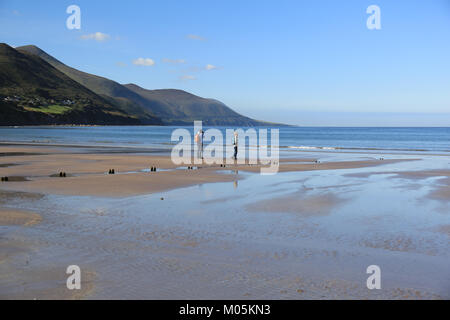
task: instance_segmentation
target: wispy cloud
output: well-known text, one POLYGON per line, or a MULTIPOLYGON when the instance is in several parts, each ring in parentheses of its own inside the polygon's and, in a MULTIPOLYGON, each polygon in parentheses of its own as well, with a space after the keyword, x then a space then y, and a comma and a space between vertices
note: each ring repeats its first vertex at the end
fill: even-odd
POLYGON ((185 70, 182 70, 182 72, 187 73, 197 73, 203 70, 201 69, 203 68, 196 66, 190 66, 186 68, 183 69, 185 70))
POLYGON ((191 75, 183 75, 179 77, 180 80, 185 81, 196 80, 196 77, 191 75))
POLYGON ((218 67, 211 64, 207 64, 205 68, 207 70, 213 70, 218 69, 218 67))
POLYGON ((161 60, 165 63, 172 64, 182 64, 186 63, 186 60, 182 59, 174 59, 164 58, 161 60))
POLYGON ((122 67, 126 67, 128 65, 126 63, 122 62, 118 62, 117 61, 116 66, 122 67))
POLYGON ((140 58, 133 60, 133 62, 134 65, 143 66, 153 66, 155 63, 153 59, 147 58, 140 58))
POLYGON ((193 40, 204 41, 207 39, 203 37, 198 35, 192 34, 188 34, 186 37, 189 39, 193 40))
POLYGON ((95 33, 83 35, 80 38, 84 40, 93 40, 101 42, 104 41, 108 40, 110 37, 109 35, 101 32, 97 32, 95 33))

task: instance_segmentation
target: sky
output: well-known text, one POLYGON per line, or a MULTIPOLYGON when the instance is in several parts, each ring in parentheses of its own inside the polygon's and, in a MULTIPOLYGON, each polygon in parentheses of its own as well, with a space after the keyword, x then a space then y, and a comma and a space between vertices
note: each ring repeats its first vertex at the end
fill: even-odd
POLYGON ((175 88, 184 90, 203 97, 217 99, 242 114, 262 120, 309 126, 450 126, 450 0, 352 0, 234 1, 197 0, 159 1, 87 1, 81 0, 59 1, 0 0, 0 41, 15 46, 34 44, 67 65, 123 83, 133 83, 148 89, 175 88), (71 5, 77 5, 81 11, 81 29, 67 29, 66 20, 70 15, 65 10, 71 5), (380 29, 369 29, 366 22, 370 16, 366 11, 371 4, 380 7, 380 29))

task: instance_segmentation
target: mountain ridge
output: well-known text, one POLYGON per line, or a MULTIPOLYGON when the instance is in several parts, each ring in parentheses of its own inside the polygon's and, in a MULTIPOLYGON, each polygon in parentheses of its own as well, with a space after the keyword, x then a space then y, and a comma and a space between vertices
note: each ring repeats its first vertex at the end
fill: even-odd
POLYGON ((153 111, 156 116, 162 118, 170 118, 172 124, 179 125, 190 124, 195 120, 199 120, 199 114, 203 116, 202 122, 206 125, 233 125, 238 123, 242 126, 255 126, 262 125, 262 122, 257 121, 241 115, 228 107, 218 100, 200 97, 182 90, 176 89, 161 89, 151 90, 145 89, 135 84, 126 84, 124 86, 140 95, 148 101, 153 102, 155 106, 153 111), (221 120, 218 122, 214 117, 221 120))
POLYGON ((66 65, 57 59, 47 53, 38 47, 33 45, 28 45, 15 48, 19 51, 23 51, 31 53, 38 56, 71 78, 99 95, 120 106, 125 110, 143 117, 149 116, 154 118, 154 115, 140 107, 145 101, 135 93, 125 88, 120 84, 107 78, 84 72, 66 65))
POLYGON ((38 47, 33 45, 28 45, 11 49, 28 56, 35 56, 94 94, 105 105, 126 116, 134 119, 139 124, 184 125, 192 125, 194 120, 202 120, 205 125, 255 126, 262 126, 271 125, 272 123, 255 120, 240 114, 216 99, 204 98, 179 89, 163 89, 149 90, 132 83, 122 84, 110 79, 78 70, 65 64, 38 47))
MULTIPOLYGON (((4 43, 0 43, 0 107, 2 115, 0 119, 0 125, 79 124, 126 124, 130 125, 143 124, 140 120, 119 108, 64 74, 39 57, 31 53, 19 51, 4 43)), ((153 118, 150 123, 159 123, 159 119, 153 118)))

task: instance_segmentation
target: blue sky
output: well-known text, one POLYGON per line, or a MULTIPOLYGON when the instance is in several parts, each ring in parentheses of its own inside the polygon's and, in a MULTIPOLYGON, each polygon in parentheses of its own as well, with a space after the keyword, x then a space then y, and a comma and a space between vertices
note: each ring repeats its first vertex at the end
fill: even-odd
POLYGON ((201 96, 218 99, 239 112, 260 119, 304 125, 426 125, 450 125, 450 0, 407 0, 287 1, 203 1, 199 0, 183 1, 42 1, 0 0, 0 41, 14 46, 34 44, 70 66, 124 83, 135 83, 148 89, 167 88, 179 88, 201 96), (66 29, 67 8, 71 3, 81 7, 81 30, 66 29), (366 8, 373 3, 381 8, 381 30, 368 30, 366 8), (151 59, 153 65, 135 65, 138 58, 151 59))

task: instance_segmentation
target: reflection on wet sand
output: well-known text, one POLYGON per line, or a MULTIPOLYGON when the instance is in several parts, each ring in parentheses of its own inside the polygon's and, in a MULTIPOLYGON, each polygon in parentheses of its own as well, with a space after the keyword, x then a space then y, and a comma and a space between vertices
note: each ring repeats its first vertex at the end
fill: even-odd
POLYGON ((30 226, 39 223, 42 219, 40 215, 35 213, 30 212, 11 209, 0 208, 0 225, 17 225, 30 226))
POLYGON ((306 196, 304 191, 301 190, 296 192, 288 194, 287 196, 273 198, 248 205, 246 209, 252 212, 267 212, 290 213, 295 213, 307 216, 317 216, 329 214, 332 210, 344 200, 331 193, 326 193, 314 195, 306 196))
POLYGON ((422 186, 405 190, 406 179, 392 179, 392 174, 380 174, 384 172, 414 172, 422 170, 445 168, 446 162, 438 158, 417 159, 413 156, 401 158, 397 161, 359 161, 334 164, 302 164, 274 176, 262 176, 243 166, 229 172, 219 167, 155 172, 138 172, 153 163, 159 168, 171 169, 168 159, 162 156, 90 154, 75 155, 62 152, 54 155, 17 157, 17 162, 6 157, 4 162, 21 164, 2 168, 1 175, 21 175, 32 177, 33 181, 9 182, 0 185, 0 217, 6 217, 0 228, 0 298, 51 299, 57 298, 68 299, 108 298, 127 299, 353 299, 448 299, 450 253, 448 244, 450 216, 441 210, 442 203, 427 196, 436 188, 436 179, 422 179, 414 181, 422 186), (368 290, 366 286, 366 267, 372 264, 380 265, 383 275, 382 290, 368 290), (66 267, 73 264, 79 265, 82 271, 82 291, 71 291, 66 288, 66 267), (49 178, 50 174, 63 170, 82 175, 77 177, 49 178), (120 171, 137 171, 129 174, 104 175, 105 168, 115 167, 120 171), (31 217, 42 219, 24 228, 31 217))

